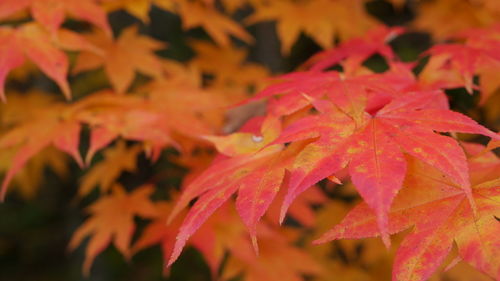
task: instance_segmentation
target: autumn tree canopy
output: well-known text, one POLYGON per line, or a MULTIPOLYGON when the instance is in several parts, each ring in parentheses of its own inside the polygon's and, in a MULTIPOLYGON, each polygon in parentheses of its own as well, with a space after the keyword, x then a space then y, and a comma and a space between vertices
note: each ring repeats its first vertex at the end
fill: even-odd
MULTIPOLYGON (((57 250, 70 257, 81 251, 85 259, 78 264, 84 279, 97 275, 94 264, 109 248, 119 252, 130 268, 139 267, 137 259, 152 248, 161 249, 162 261, 157 273, 173 280, 240 280, 252 281, 349 280, 437 281, 500 280, 500 133, 500 0, 130 0, 0 0, 0 167, 3 173, 0 191, 4 211, 12 201, 25 206, 52 197, 54 185, 66 185, 60 206, 81 214, 57 250), (198 259, 207 269, 204 274, 189 269, 198 259), (196 257, 189 258, 186 249, 194 250, 196 257)), ((0 239, 0 251, 19 233, 13 230, 0 239)), ((122 280, 150 280, 142 269, 140 276, 123 276, 122 280)), ((28 273, 8 272, 10 278, 33 279, 28 273)), ((6 253, 16 252, 16 248, 6 246, 6 253)))

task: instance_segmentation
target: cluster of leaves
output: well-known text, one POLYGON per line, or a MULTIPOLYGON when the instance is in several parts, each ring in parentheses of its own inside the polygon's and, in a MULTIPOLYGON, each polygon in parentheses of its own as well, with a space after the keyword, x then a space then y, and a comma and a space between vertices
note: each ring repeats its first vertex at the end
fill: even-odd
MULTIPOLYGON (((368 13, 365 0, 221 0, 2 0, 0 8, 0 62, 1 134, 2 168, 5 172, 0 192, 2 200, 13 181, 27 197, 33 194, 47 166, 61 175, 67 174, 66 152, 85 172, 78 190, 80 199, 98 191, 99 197, 87 210, 89 216, 73 235, 68 248, 75 249, 88 238, 83 273, 89 274, 94 259, 111 243, 128 259, 148 246, 161 245, 167 268, 175 262, 187 243, 198 250, 206 260, 214 279, 228 280, 242 274, 246 280, 301 280, 304 274, 325 281, 337 276, 346 280, 378 280, 380 263, 392 264, 392 280, 426 280, 453 273, 434 274, 443 263, 450 269, 462 260, 492 278, 500 280, 500 160, 492 151, 500 146, 500 136, 466 115, 452 110, 446 90, 462 88, 471 95, 479 96, 478 109, 491 107, 489 117, 494 120, 500 85, 500 3, 495 0, 444 0, 425 2, 413 7, 419 16, 406 28, 384 26, 368 13), (140 32, 136 25, 125 28, 115 37, 107 18, 108 13, 122 9, 147 24, 152 6, 180 16, 184 30, 201 27, 214 42, 195 40, 188 42, 196 56, 184 64, 157 55, 169 46, 140 32), (244 26, 274 20, 283 55, 288 55, 302 33, 325 49, 307 60, 297 71, 269 79, 269 70, 257 64, 246 62, 247 50, 235 45, 251 45, 254 40, 244 26), (161 179, 173 176, 168 168, 141 185, 130 187, 119 179, 123 173, 137 170, 137 158, 142 155, 159 165, 170 149, 177 150, 176 156, 169 155, 167 161, 186 168, 180 193, 170 187, 160 200, 161 179), (402 62, 390 44, 412 28, 430 32, 435 39, 449 41, 434 45, 413 62, 402 62), (38 69, 56 83, 66 100, 34 89, 14 91, 16 81, 23 81, 38 69), (356 241, 310 246, 340 239, 356 239, 380 236, 390 255, 377 240, 356 241), (382 72, 368 68, 368 60, 379 56, 387 66, 382 72), (481 135, 490 139, 486 147, 456 133, 481 135), (359 195, 363 202, 353 207, 337 198, 353 198, 359 195), (241 11, 251 13, 241 24, 230 16, 241 11), (144 218, 149 224, 136 230, 136 217, 144 218), (79 91, 78 80, 95 85, 79 91), (238 104, 232 115, 226 115, 227 107, 238 104), (328 231, 330 226, 349 210, 344 219, 328 231), (92 164, 95 154, 101 155, 100 162, 92 164), (73 20, 89 23, 72 27, 73 20), (255 116, 254 111, 262 111, 264 116, 255 116)), ((409 8, 405 1, 392 0, 395 9, 409 8)))

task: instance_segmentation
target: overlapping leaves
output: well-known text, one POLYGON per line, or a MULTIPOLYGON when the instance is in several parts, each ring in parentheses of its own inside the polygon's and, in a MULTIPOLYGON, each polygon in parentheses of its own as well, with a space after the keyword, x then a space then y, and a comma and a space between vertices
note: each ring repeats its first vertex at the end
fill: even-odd
MULTIPOLYGON (((447 175, 410 156, 408 160, 408 171, 403 188, 396 198, 389 214, 389 233, 396 233, 413 226, 413 231, 407 236, 398 249, 394 263, 393 280, 426 280, 434 272, 451 250, 454 240, 457 244, 460 258, 494 278, 500 278, 500 262, 498 258, 500 247, 500 241, 497 234, 500 229, 497 218, 500 213, 500 205, 497 200, 500 195, 500 182, 498 176, 498 157, 491 155, 470 158, 469 163, 472 181, 471 193, 477 208, 472 208, 467 194, 447 175), (488 169, 485 175, 484 168, 488 169)), ((371 237, 379 235, 376 216, 365 202, 354 208, 341 223, 328 232, 315 242, 321 243, 334 239, 371 237)))
MULTIPOLYGON (((81 167, 90 163, 94 154, 119 138, 142 143, 131 145, 120 142, 105 152, 105 159, 94 166, 82 180, 80 194, 85 195, 98 185, 103 197, 89 208, 91 216, 76 232, 70 246, 75 249, 86 236, 90 237, 84 269, 88 272, 94 257, 112 243, 127 257, 136 251, 156 243, 162 243, 165 259, 172 265, 188 242, 203 253, 214 275, 221 265, 225 251, 231 252, 223 278, 231 278, 244 271, 248 280, 298 279, 300 274, 316 274, 320 271, 307 255, 290 246, 289 241, 273 230, 258 225, 266 213, 283 223, 289 208, 299 223, 310 226, 314 220, 307 201, 299 196, 319 181, 326 179, 339 183, 349 176, 364 202, 353 210, 342 223, 324 236, 321 241, 380 235, 389 246, 389 235, 413 226, 413 230, 399 248, 394 268, 394 280, 424 280, 437 268, 455 241, 461 258, 494 278, 499 278, 498 207, 498 180, 490 176, 498 173, 498 159, 487 151, 499 146, 500 137, 464 115, 451 111, 443 88, 465 87, 470 93, 481 89, 481 105, 499 90, 499 26, 462 32, 452 38, 458 42, 435 46, 425 53, 431 58, 417 78, 409 64, 400 61, 387 43, 402 32, 401 28, 378 27, 362 38, 353 38, 376 24, 366 11, 362 0, 271 1, 259 0, 222 1, 198 0, 84 0, 6 0, 0 3, 0 20, 9 19, 27 10, 36 23, 21 23, 16 27, 0 27, 0 97, 5 102, 4 85, 8 74, 29 60, 55 82, 69 100, 72 94, 67 79, 69 59, 62 50, 79 51, 73 73, 103 67, 111 86, 120 94, 132 89, 142 95, 118 95, 110 92, 94 93, 72 104, 48 102, 6 127, 0 139, 0 149, 12 155, 0 192, 3 197, 11 180, 37 154, 52 146, 71 155, 81 167), (288 54, 302 32, 324 48, 329 48, 339 39, 342 43, 311 58, 304 66, 307 70, 281 76, 251 100, 268 100, 267 117, 253 119, 239 132, 225 136, 211 136, 222 124, 222 112, 228 101, 239 101, 254 87, 260 89, 267 72, 258 65, 244 63, 246 53, 231 44, 231 36, 251 44, 253 38, 228 15, 245 6, 254 8, 246 24, 275 20, 283 54, 288 54), (135 170, 137 155, 143 151, 155 161, 165 147, 174 147, 182 152, 181 160, 202 140, 211 142, 220 153, 212 165, 192 181, 190 177, 175 206, 164 202, 153 204, 149 197, 153 187, 140 187, 129 194, 115 184, 121 172, 135 170), (183 29, 202 27, 219 47, 197 42, 191 44, 197 55, 189 64, 190 68, 160 59, 154 52, 163 48, 164 44, 138 33, 135 27, 125 29, 114 39, 104 11, 124 9, 147 23, 151 5, 180 15, 183 29), (455 132, 484 135, 492 139, 488 148, 472 149, 481 156, 467 160, 462 147, 472 150, 470 145, 459 143, 454 136, 455 132), (84 37, 61 27, 67 18, 87 21, 98 28, 84 37), (363 65, 372 55, 382 55, 390 68, 382 73, 374 73, 363 65), (154 220, 130 249, 136 215, 154 220), (85 126, 90 130, 90 145, 84 161, 80 155, 80 135, 85 126), (242 225, 236 224, 234 212, 226 207, 234 195, 242 225), (136 88, 135 70, 147 75, 148 81, 136 88), (203 86, 201 73, 215 77, 203 86), (257 238, 261 241, 260 261, 251 251, 258 251, 257 238), (179 214, 195 199, 194 203, 184 218, 179 214), (303 202, 294 210, 291 202, 303 202), (479 88, 474 83, 474 77, 479 77, 479 88), (340 67, 341 72, 325 70, 340 67), (166 226, 167 218, 176 222, 166 226), (245 238, 244 227, 252 239, 245 238)), ((499 11, 496 0, 461 1, 451 0, 422 4, 416 26, 430 31, 439 39, 466 28, 490 25, 499 11), (455 16, 446 24, 436 24, 449 15, 455 5, 469 7, 462 16, 455 16)), ((394 5, 401 7, 401 1, 393 0, 394 5)))
MULTIPOLYGON (((171 261, 175 259, 186 241, 215 209, 239 190, 237 199, 238 211, 252 234, 254 226, 274 197, 274 192, 269 192, 280 186, 285 178, 287 193, 282 204, 280 220, 284 219, 287 209, 297 196, 312 185, 341 171, 346 168, 358 192, 375 215, 378 228, 386 245, 390 244, 389 236, 391 232, 389 219, 392 202, 403 186, 403 182, 408 173, 408 162, 405 155, 410 155, 438 170, 447 176, 466 198, 465 204, 475 213, 478 207, 470 184, 469 171, 464 151, 455 139, 442 133, 458 132, 484 135, 497 140, 498 136, 465 115, 449 110, 446 94, 439 90, 421 90, 412 74, 400 71, 349 76, 333 71, 322 72, 310 71, 285 75, 282 80, 259 93, 255 98, 270 98, 267 121, 277 118, 284 124, 284 129, 278 134, 266 134, 269 124, 262 125, 260 133, 237 133, 224 137, 211 138, 220 152, 233 157, 216 162, 207 171, 186 187, 176 208, 183 208, 192 198, 199 197, 182 225, 171 261), (244 177, 236 164, 228 164, 262 157, 262 162, 255 161, 245 164, 244 177), (276 145, 282 145, 279 154, 268 153, 276 145), (269 166, 273 159, 279 159, 279 167, 269 166), (279 172, 271 182, 267 182, 269 176, 279 172), (292 159, 286 161, 279 158, 286 154, 292 159), (247 197, 245 191, 251 189, 253 196, 247 197), (281 171, 288 171, 284 177, 281 171)), ((393 61, 401 70, 409 67, 393 61)))

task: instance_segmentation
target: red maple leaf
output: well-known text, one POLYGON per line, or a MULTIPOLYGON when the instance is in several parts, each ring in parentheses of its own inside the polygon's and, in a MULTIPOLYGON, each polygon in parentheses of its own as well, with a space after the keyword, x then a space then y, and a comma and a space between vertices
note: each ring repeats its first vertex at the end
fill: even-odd
POLYGON ((5 102, 4 83, 10 71, 23 65, 27 58, 33 62, 49 77, 55 81, 67 99, 71 99, 71 93, 67 78, 69 63, 67 56, 60 48, 71 50, 86 50, 97 55, 102 55, 99 49, 93 46, 82 37, 76 33, 69 30, 61 29, 51 36, 36 24, 29 23, 17 28, 1 27, 0 31, 0 99, 5 102))
POLYGON ((364 61, 373 55, 380 54, 389 61, 393 61, 396 57, 392 49, 387 43, 392 40, 397 36, 403 33, 404 29, 400 27, 390 28, 383 25, 369 31, 362 37, 354 38, 341 43, 339 46, 331 49, 320 52, 311 57, 305 64, 306 66, 310 65, 309 69, 314 71, 321 70, 325 70, 333 66, 342 62, 342 64, 346 73, 350 73, 358 69, 364 61))
POLYGON ((379 223, 385 242, 389 243, 387 235, 387 212, 395 195, 400 188, 405 175, 406 167, 403 152, 413 155, 451 175, 460 186, 470 195, 467 167, 463 151, 456 141, 452 138, 437 134, 433 131, 444 132, 454 131, 483 134, 497 139, 496 135, 465 116, 447 109, 446 97, 439 91, 427 91, 425 92, 410 92, 393 100, 383 108, 370 115, 363 112, 362 118, 357 120, 350 114, 346 114, 342 107, 328 101, 321 100, 313 103, 320 114, 306 117, 293 123, 283 131, 277 142, 284 143, 315 137, 317 140, 308 145, 299 153, 291 170, 289 190, 283 205, 281 218, 283 219, 287 208, 296 196, 313 184, 339 171, 349 163, 349 172, 354 183, 361 195, 372 208, 376 210, 379 217, 379 223))
POLYGON ((282 205, 280 220, 284 219, 287 209, 296 197, 315 183, 333 175, 348 166, 351 178, 359 193, 377 215, 377 222, 384 241, 389 246, 388 214, 393 200, 401 188, 407 168, 404 152, 429 164, 450 176, 466 195, 473 209, 475 208, 464 151, 455 139, 438 133, 443 132, 457 132, 482 134, 498 140, 498 136, 465 115, 449 110, 446 95, 441 91, 407 91, 384 84, 386 77, 382 74, 366 75, 346 78, 336 72, 301 72, 284 76, 285 81, 269 87, 258 94, 256 99, 277 95, 281 97, 270 104, 268 118, 279 115, 285 120, 300 109, 313 107, 317 112, 301 119, 285 121, 288 125, 279 135, 273 134, 270 139, 259 137, 260 146, 250 140, 256 135, 240 133, 216 139, 216 146, 221 152, 233 157, 214 163, 185 189, 178 204, 178 209, 187 205, 190 200, 199 197, 183 223, 170 263, 177 257, 186 240, 207 218, 211 213, 239 189, 237 201, 238 210, 253 237, 255 225, 269 205, 282 181, 285 169, 290 171, 288 190, 282 205), (276 145, 293 144, 283 149, 276 145), (279 148, 277 152, 269 152, 274 148, 279 148))
POLYGON ((64 21, 67 13, 76 18, 85 20, 94 24, 105 31, 110 37, 111 33, 111 29, 107 21, 107 17, 105 11, 98 5, 96 0, 67 0, 63 1, 57 0, 2 0, 0 3, 0 18, 5 18, 19 11, 29 8, 34 19, 41 24, 51 32, 56 32, 60 27, 64 21))
MULTIPOLYGON (((468 195, 451 177, 412 157, 408 158, 408 170, 403 189, 399 192, 389 213, 388 232, 393 234, 414 226, 413 231, 404 239, 397 252, 393 269, 393 281, 406 280, 412 281, 426 280, 439 266, 452 248, 453 241, 457 242, 460 258, 494 278, 500 278, 500 240, 498 234, 500 230, 498 219, 500 212, 500 196, 499 159, 491 154, 478 160, 473 158, 468 162, 471 168, 471 178, 476 180, 475 173, 481 173, 485 166, 496 167, 485 177, 480 177, 481 181, 473 181, 471 191, 476 207, 475 211, 471 206, 468 195), (480 167, 475 163, 481 163, 480 167)), ((322 243, 335 239, 345 239, 371 237, 380 235, 377 225, 377 216, 366 203, 361 203, 352 210, 341 223, 318 239, 315 243, 322 243)))

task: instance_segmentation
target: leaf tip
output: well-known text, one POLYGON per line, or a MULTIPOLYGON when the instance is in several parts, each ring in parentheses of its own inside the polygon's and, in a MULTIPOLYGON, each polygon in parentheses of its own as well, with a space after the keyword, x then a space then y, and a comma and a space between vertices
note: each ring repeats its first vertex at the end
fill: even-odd
POLYGON ((251 240, 253 249, 256 256, 259 256, 259 248, 257 238, 255 232, 253 232, 249 235, 251 236, 251 240))
POLYGON ((87 163, 83 161, 83 160, 81 156, 77 151, 73 156, 73 157, 75 160, 77 164, 80 168, 81 169, 85 169, 83 168, 87 167, 87 163))
POLYGON ((95 150, 93 149, 89 149, 86 154, 85 157, 84 161, 85 167, 91 166, 90 165, 95 154, 95 150))
POLYGON ((6 104, 7 102, 7 100, 5 94, 4 89, 0 89, 0 99, 2 103, 6 104))
POLYGON ((65 79, 57 79, 56 81, 58 84, 67 102, 73 101, 72 100, 72 96, 70 87, 68 81, 65 79))
POLYGON ((4 179, 0 188, 0 203, 3 203, 5 200, 6 195, 8 187, 9 184, 13 176, 11 172, 9 170, 9 172, 4 179))
POLYGON ((174 248, 170 257, 167 263, 166 267, 169 268, 178 258, 179 257, 183 247, 184 247, 186 241, 185 239, 180 237, 181 236, 177 236, 177 240, 174 246, 174 248))
POLYGON ((312 241, 313 246, 314 245, 318 245, 323 244, 329 242, 333 240, 341 239, 342 237, 342 231, 338 231, 340 230, 338 226, 335 226, 335 227, 325 233, 318 238, 312 241))
POLYGON ((387 232, 383 232, 381 236, 382 238, 383 243, 388 250, 391 246, 391 242, 389 234, 387 232))
POLYGON ((316 239, 311 242, 313 246, 314 245, 319 245, 327 242, 331 240, 334 240, 332 239, 327 238, 329 237, 325 237, 325 235, 321 236, 320 238, 316 239))
POLYGON ((289 207, 289 205, 285 203, 284 202, 280 211, 279 220, 279 224, 282 225, 286 216, 287 211, 289 207))
POLYGON ((168 216, 166 222, 167 225, 170 225, 177 216, 179 214, 180 210, 180 209, 176 204, 168 216))
POLYGON ((388 230, 388 218, 385 212, 383 212, 378 214, 377 223, 378 221, 378 226, 382 240, 383 243, 388 250, 391 246, 391 242, 390 237, 388 230))

